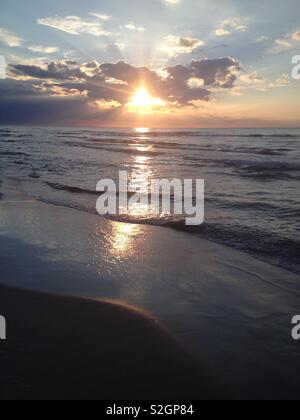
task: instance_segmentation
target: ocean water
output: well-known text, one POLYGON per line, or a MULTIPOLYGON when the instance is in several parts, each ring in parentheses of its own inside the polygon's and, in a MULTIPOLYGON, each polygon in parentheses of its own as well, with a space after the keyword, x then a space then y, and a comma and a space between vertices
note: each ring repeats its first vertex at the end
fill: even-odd
POLYGON ((0 131, 0 179, 12 179, 28 194, 43 201, 94 213, 97 198, 96 185, 99 180, 105 178, 118 179, 119 170, 128 170, 132 186, 148 186, 154 178, 205 179, 205 223, 198 227, 186 227, 183 217, 164 215, 155 218, 144 212, 121 218, 125 222, 154 224, 162 227, 185 230, 189 235, 195 235, 242 250, 256 257, 300 274, 300 129, 233 129, 165 130, 44 128, 2 127, 0 131))

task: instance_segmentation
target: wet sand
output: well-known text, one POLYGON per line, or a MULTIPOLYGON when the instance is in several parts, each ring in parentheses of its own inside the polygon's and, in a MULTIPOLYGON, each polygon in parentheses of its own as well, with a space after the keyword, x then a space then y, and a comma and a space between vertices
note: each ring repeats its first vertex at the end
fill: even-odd
POLYGON ((7 341, 0 343, 0 399, 164 399, 205 398, 216 397, 204 368, 199 366, 162 327, 146 314, 121 304, 66 297, 53 296, 3 287, 0 286, 0 307, 7 320, 7 341))
POLYGON ((300 285, 299 276, 257 260, 245 254, 185 233, 158 227, 129 225, 111 222, 83 212, 42 203, 29 199, 11 189, 11 195, 4 190, 4 198, 0 203, 0 257, 1 271, 0 284, 30 290, 26 292, 4 287, 0 288, 0 314, 8 317, 8 342, 0 344, 1 397, 12 398, 105 398, 112 399, 219 398, 229 398, 256 399, 298 399, 300 390, 300 346, 291 337, 291 320, 300 310, 300 285), (39 292, 45 292, 67 297, 52 297, 39 292), (85 296, 96 298, 101 301, 83 300, 85 296), (132 307, 143 308, 143 312, 136 312, 132 307))

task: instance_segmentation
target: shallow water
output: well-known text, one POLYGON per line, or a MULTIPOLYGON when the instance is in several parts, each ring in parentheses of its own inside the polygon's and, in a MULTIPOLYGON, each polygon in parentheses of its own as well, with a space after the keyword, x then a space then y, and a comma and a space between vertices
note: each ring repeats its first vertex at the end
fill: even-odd
POLYGON ((144 215, 128 217, 123 221, 154 224, 187 230, 191 233, 243 250, 257 257, 300 274, 300 236, 300 202, 299 198, 300 174, 300 129, 202 130, 120 130, 94 129, 1 127, 0 133, 1 178, 16 178, 26 192, 45 201, 95 213, 96 196, 95 191, 97 182, 104 178, 117 179, 119 170, 128 170, 133 186, 147 185, 155 178, 200 178, 205 180, 206 195, 205 210, 205 224, 197 228, 187 228, 181 217, 162 216, 155 218, 144 215))

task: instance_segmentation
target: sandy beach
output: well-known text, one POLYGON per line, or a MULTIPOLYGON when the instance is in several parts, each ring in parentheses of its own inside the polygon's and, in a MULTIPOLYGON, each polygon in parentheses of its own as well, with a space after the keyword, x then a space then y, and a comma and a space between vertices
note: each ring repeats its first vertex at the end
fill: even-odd
POLYGON ((167 332, 145 313, 121 304, 74 298, 51 296, 8 288, 0 286, 0 306, 8 321, 8 341, 1 344, 0 351, 0 399, 97 399, 154 399, 211 398, 217 395, 211 384, 209 375, 181 347, 167 332))
POLYGON ((114 401, 103 414, 112 415, 200 415, 200 404, 189 405, 192 400, 300 400, 300 94, 300 40, 299 7, 297 0, 273 1, 122 0, 100 1, 59 0, 53 2, 2 0, 0 6, 0 400, 98 400, 105 409, 106 400, 114 401), (178 402, 156 411, 143 400, 178 402), (128 400, 138 403, 125 408, 128 400))
POLYGON ((298 312, 300 297, 298 276, 252 258, 245 254, 171 229, 115 223, 93 215, 32 200, 20 193, 11 193, 3 187, 4 195, 0 207, 1 285, 79 298, 45 296, 1 287, 0 302, 0 314, 6 315, 8 324, 8 340, 0 345, 5 375, 1 375, 1 398, 24 397, 117 398, 217 398, 221 395, 236 398, 296 398, 300 390, 298 344, 291 339, 291 318, 298 312), (82 381, 90 381, 90 387, 77 387, 76 376, 82 381), (138 379, 126 382, 131 371, 138 379), (145 375, 149 378, 141 385, 140 381, 145 375), (100 377, 104 378, 105 386, 100 386, 100 377), (98 301, 81 300, 87 296, 98 301), (70 379, 74 386, 67 390, 70 379), (132 307, 140 308, 137 313, 132 307))

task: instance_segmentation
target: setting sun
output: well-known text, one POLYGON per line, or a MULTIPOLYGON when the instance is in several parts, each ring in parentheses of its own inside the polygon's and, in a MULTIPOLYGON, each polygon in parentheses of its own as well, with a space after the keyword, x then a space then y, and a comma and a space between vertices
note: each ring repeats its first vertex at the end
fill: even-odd
POLYGON ((0 401, 69 400, 97 400, 104 415, 137 419, 143 416, 197 416, 202 401, 300 401, 300 210, 299 201, 300 173, 300 39, 299 0, 89 0, 38 1, 0 0, 0 345, 0 401))
POLYGON ((151 107, 152 103, 153 103, 153 99, 146 88, 140 88, 132 98, 132 105, 137 106, 135 107, 147 108, 151 107))
POLYGON ((162 106, 166 105, 165 101, 164 101, 157 97, 153 97, 145 87, 140 87, 136 92, 131 98, 127 105, 128 105, 130 110, 134 112, 138 112, 144 114, 150 114, 154 112, 158 112, 162 110, 162 106))

